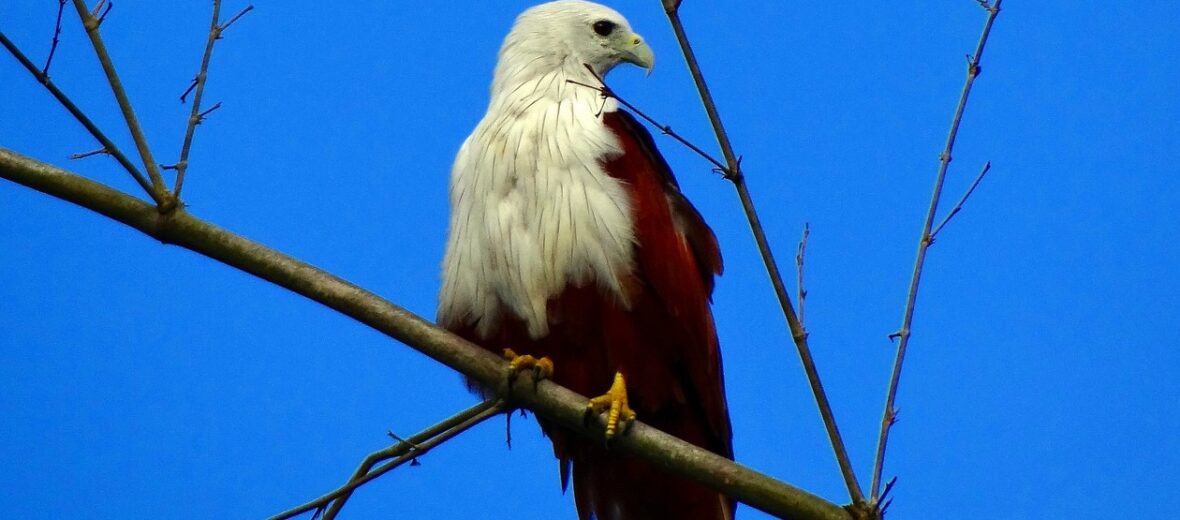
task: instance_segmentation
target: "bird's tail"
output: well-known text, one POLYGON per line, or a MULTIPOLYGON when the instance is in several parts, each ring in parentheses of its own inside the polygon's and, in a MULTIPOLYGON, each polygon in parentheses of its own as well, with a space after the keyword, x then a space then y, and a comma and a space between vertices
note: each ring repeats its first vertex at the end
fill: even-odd
POLYGON ((572 468, 574 493, 580 520, 726 520, 733 520, 734 502, 727 497, 702 485, 675 475, 639 459, 594 446, 586 445, 588 460, 575 461, 572 468))

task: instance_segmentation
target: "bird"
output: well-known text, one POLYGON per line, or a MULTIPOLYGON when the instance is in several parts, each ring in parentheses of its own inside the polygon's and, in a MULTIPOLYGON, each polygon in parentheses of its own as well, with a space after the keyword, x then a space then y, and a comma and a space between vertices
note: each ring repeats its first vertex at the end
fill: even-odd
MULTIPOLYGON (((451 209, 437 319, 440 326, 511 360, 515 370, 534 369, 563 386, 592 398, 587 412, 608 414, 607 437, 625 435, 625 423, 635 419, 732 460, 733 454, 731 426, 725 394, 721 356, 710 304, 715 280, 723 268, 717 237, 682 191, 649 132, 613 98, 594 88, 617 64, 633 64, 650 72, 654 64, 653 50, 620 13, 608 7, 580 0, 561 0, 530 7, 516 18, 498 53, 487 112, 460 147, 451 170, 449 197, 451 209)), ((716 520, 733 518, 735 502, 725 495, 598 442, 589 441, 542 419, 541 427, 552 442, 563 491, 572 483, 579 520, 716 520)))

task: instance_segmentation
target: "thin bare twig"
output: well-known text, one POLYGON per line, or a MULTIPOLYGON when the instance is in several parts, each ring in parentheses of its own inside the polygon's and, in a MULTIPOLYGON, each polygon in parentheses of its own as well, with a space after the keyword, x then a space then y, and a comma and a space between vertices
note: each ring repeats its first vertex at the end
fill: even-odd
MULTIPOLYGON (((154 159, 146 137, 135 115, 133 107, 119 78, 111 58, 104 44, 98 29, 102 18, 96 18, 86 6, 84 0, 74 0, 75 7, 94 48, 97 57, 106 75, 139 153, 151 183, 149 193, 163 213, 175 208, 174 202, 169 195, 158 166, 154 159)), ((113 3, 108 3, 108 11, 113 3)))
POLYGON ((417 448, 417 445, 398 435, 391 430, 388 430, 386 433, 390 438, 396 441, 403 443, 408 443, 411 448, 417 448))
POLYGON ((153 190, 148 180, 139 170, 105 134, 63 92, 23 54, 18 47, 0 31, 0 44, 7 49, 38 82, 42 84, 75 119, 80 122, 92 136, 96 138, 106 151, 122 165, 149 196, 153 195, 153 190))
POLYGON ((214 105, 198 114, 197 120, 197 124, 202 123, 207 116, 214 111, 219 109, 222 105, 221 101, 214 104, 214 105))
POLYGON ((719 170, 725 170, 727 166, 693 143, 674 131, 671 126, 662 124, 619 95, 605 83, 605 80, 598 75, 589 64, 583 64, 587 69, 599 82, 599 86, 591 85, 574 80, 567 79, 566 82, 589 88, 598 92, 605 98, 613 98, 621 104, 659 130, 664 134, 676 140, 712 164, 719 170))
POLYGON ((186 103, 186 99, 189 94, 195 89, 198 83, 197 77, 194 77, 190 82, 188 86, 184 92, 180 95, 179 99, 182 104, 186 103))
POLYGON ((415 460, 440 444, 460 434, 483 421, 504 411, 505 405, 501 399, 490 399, 467 409, 412 436, 391 446, 368 455, 355 471, 346 484, 335 490, 318 498, 269 518, 269 520, 285 520, 313 510, 324 511, 324 520, 330 520, 336 516, 355 489, 373 480, 406 462, 415 460), (393 460, 374 469, 380 462, 393 460))
POLYGON ((74 153, 69 156, 70 159, 75 160, 81 159, 97 155, 110 155, 111 152, 104 147, 99 149, 81 153, 74 153))
POLYGON ((201 102, 207 77, 208 68, 215 42, 220 39, 223 32, 240 18, 253 9, 253 5, 249 5, 223 24, 219 22, 221 1, 214 0, 210 28, 199 71, 188 88, 180 97, 182 104, 191 90, 194 92, 192 107, 181 148, 179 159, 175 166, 176 176, 173 190, 173 197, 179 203, 180 196, 188 165, 188 159, 196 127, 200 124, 207 114, 220 107, 218 103, 208 110, 201 112, 201 102))
POLYGON ((960 212, 963 206, 967 200, 972 194, 981 182, 990 169, 991 165, 989 160, 982 168, 980 172, 973 181, 968 189, 942 221, 935 227, 930 236, 930 242, 933 243, 939 233, 956 214, 960 212))
POLYGON ((222 33, 247 13, 253 10, 254 6, 252 4, 248 5, 232 17, 227 21, 219 26, 219 32, 218 36, 220 39, 220 34, 222 33))
POLYGON ((864 495, 857 480, 846 448, 841 436, 807 340, 808 336, 791 303, 763 227, 758 216, 740 167, 740 160, 734 152, 696 58, 678 13, 679 0, 663 0, 666 13, 675 33, 726 161, 725 177, 733 182, 736 189, 779 303, 790 330, 840 469, 854 506, 861 507, 865 502, 864 495))
POLYGON ((895 334, 898 344, 886 397, 873 470, 871 489, 873 502, 878 500, 882 472, 890 428, 895 421, 897 412, 894 405, 906 349, 911 335, 911 327, 918 290, 926 253, 932 241, 932 229, 947 170, 952 158, 952 151, 960 124, 973 83, 980 71, 980 64, 986 43, 995 19, 1000 11, 1002 0, 995 0, 994 4, 979 2, 988 14, 974 53, 969 57, 965 83, 963 87, 954 113, 944 149, 941 155, 930 203, 922 228, 911 281, 906 299, 901 328, 895 334))
POLYGON ((47 77, 49 69, 60 41, 62 18, 65 6, 66 0, 59 0, 59 5, 55 25, 55 29, 47 59, 44 66, 41 71, 41 75, 47 77))
POLYGON ((337 498, 327 509, 324 515, 324 520, 333 520, 337 515, 356 488, 409 461, 412 466, 418 465, 418 457, 425 454, 434 447, 460 434, 470 428, 493 416, 505 411, 507 407, 502 399, 490 399, 461 413, 456 417, 462 417, 473 414, 468 418, 459 422, 453 427, 432 436, 413 437, 369 456, 356 471, 348 483, 352 488, 337 498), (372 469, 378 462, 392 458, 396 459, 376 469, 372 469))
POLYGON ((797 248, 797 253, 795 258, 797 269, 797 284, 798 318, 800 323, 806 326, 805 315, 805 302, 807 294, 804 283, 804 265, 805 255, 809 234, 809 224, 805 223, 803 228, 802 235, 797 248))

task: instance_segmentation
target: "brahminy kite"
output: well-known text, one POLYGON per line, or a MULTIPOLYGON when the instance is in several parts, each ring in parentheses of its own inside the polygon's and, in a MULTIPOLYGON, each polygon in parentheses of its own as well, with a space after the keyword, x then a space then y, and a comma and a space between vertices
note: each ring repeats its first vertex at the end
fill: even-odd
MULTIPOLYGON (((591 400, 590 411, 610 413, 624 421, 634 418, 718 454, 732 458, 731 428, 724 391, 721 359, 710 303, 715 276, 723 270, 716 236, 684 195, 648 131, 632 116, 592 87, 619 63, 628 62, 650 70, 655 60, 651 49, 618 12, 591 2, 562 0, 536 6, 521 13, 500 48, 487 113, 461 147, 453 165, 450 188, 451 215, 438 314, 439 324, 474 342, 513 359, 513 367, 542 369, 557 383, 585 395, 607 394, 591 400)), ((581 520, 732 519, 734 502, 722 494, 541 421, 559 460, 563 490, 572 476, 576 506, 581 520)), ((620 425, 609 422, 607 436, 623 434, 620 425)))

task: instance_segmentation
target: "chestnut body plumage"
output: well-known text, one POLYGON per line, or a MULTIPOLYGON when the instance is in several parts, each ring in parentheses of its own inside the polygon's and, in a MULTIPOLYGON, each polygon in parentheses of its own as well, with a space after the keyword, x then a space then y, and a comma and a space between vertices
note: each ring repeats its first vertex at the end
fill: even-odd
MULTIPOLYGON (((605 392, 617 370, 626 376, 631 405, 641 421, 732 459, 731 435, 718 346, 710 305, 713 277, 723 269, 715 236, 683 194, 647 131, 631 116, 593 90, 567 81, 596 84, 586 65, 602 76, 622 60, 650 67, 652 54, 619 13, 589 2, 563 1, 540 5, 521 14, 501 49, 487 114, 461 148, 452 171, 451 194, 452 215, 439 306, 439 324, 496 352, 508 347, 521 354, 550 357, 555 365, 554 381, 590 397, 605 392)), ((564 486, 571 474, 580 518, 608 520, 732 518, 733 502, 720 494, 635 459, 585 441, 558 427, 542 423, 560 461, 564 486)))

